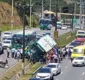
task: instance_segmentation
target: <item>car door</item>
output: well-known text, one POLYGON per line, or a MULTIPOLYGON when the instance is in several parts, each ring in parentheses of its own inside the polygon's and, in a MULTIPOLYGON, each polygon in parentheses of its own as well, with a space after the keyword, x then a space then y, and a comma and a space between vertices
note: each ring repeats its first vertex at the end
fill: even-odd
POLYGON ((58 72, 60 72, 61 71, 60 64, 57 65, 58 72))

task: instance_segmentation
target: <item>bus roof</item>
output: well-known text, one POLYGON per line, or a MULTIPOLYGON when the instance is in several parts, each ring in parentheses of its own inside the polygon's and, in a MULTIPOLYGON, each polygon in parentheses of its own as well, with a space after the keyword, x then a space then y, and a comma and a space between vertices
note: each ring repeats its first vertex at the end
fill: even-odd
MULTIPOLYGON (((35 32, 34 30, 25 30, 25 35, 31 34, 35 32)), ((15 34, 21 34, 22 36, 23 32, 24 31, 21 31, 15 34)))
POLYGON ((81 46, 74 47, 74 49, 85 49, 85 45, 81 45, 81 46))
POLYGON ((55 16, 55 12, 50 11, 46 10, 42 12, 45 14, 54 14, 55 16))

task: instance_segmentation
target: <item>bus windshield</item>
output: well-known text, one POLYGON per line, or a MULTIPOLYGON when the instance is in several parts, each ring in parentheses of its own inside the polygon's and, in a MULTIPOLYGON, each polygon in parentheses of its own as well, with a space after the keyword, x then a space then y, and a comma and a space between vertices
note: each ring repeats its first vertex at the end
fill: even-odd
POLYGON ((48 20, 40 20, 40 24, 52 24, 52 21, 48 20))
POLYGON ((78 34, 85 34, 85 32, 78 32, 78 34))
POLYGON ((74 53, 80 54, 83 53, 83 49, 74 49, 74 53))
MULTIPOLYGON (((12 48, 21 48, 23 44, 23 34, 14 34, 12 38, 12 48)), ((31 33, 33 34, 29 34, 25 35, 25 40, 24 38, 25 46, 29 46, 31 42, 36 40, 36 33, 31 33)))
POLYGON ((77 36, 77 38, 85 38, 85 36, 77 36))

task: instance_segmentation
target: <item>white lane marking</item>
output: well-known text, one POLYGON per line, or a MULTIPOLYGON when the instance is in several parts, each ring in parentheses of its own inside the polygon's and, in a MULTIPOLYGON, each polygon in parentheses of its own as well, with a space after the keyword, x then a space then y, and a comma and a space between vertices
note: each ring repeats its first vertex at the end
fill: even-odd
POLYGON ((82 74, 83 76, 85 73, 84 71, 82 74))
POLYGON ((69 66, 64 67, 67 68, 69 66))
POLYGON ((60 79, 55 79, 58 80, 60 79))
POLYGON ((61 72, 61 76, 63 73, 64 72, 61 72))

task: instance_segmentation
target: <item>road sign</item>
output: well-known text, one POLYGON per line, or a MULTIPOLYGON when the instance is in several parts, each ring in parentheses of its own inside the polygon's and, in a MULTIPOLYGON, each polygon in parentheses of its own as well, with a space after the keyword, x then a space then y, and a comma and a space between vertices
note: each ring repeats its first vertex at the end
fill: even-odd
POLYGON ((11 22, 13 25, 14 21, 14 16, 11 16, 11 22))

